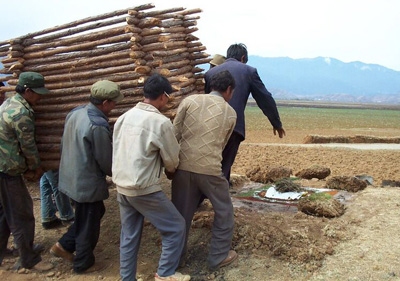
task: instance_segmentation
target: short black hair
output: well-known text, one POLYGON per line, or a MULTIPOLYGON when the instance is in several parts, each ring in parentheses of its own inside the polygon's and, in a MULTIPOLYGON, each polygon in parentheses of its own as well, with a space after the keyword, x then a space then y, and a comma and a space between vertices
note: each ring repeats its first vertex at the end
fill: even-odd
POLYGON ((233 44, 228 48, 227 53, 227 58, 233 58, 239 61, 241 61, 241 59, 244 55, 244 63, 247 63, 248 59, 248 54, 246 45, 242 43, 237 43, 239 44, 233 44))
POLYGON ((210 84, 210 89, 216 91, 221 92, 225 92, 230 85, 233 90, 235 87, 235 81, 233 77, 229 71, 228 70, 224 70, 215 74, 211 77, 210 84))
POLYGON ((94 105, 101 105, 103 102, 103 100, 98 99, 91 96, 90 96, 89 100, 91 104, 92 103, 94 105))
POLYGON ((0 81, 0 87, 5 86, 3 82, 0 81))
POLYGON ((15 90, 16 92, 20 94, 24 94, 24 93, 27 88, 24 88, 26 87, 20 85, 16 85, 15 90))
POLYGON ((150 99, 150 100, 154 100, 156 99, 165 92, 168 94, 172 93, 172 87, 170 83, 167 78, 159 74, 153 74, 145 81, 143 91, 144 89, 144 97, 150 99))

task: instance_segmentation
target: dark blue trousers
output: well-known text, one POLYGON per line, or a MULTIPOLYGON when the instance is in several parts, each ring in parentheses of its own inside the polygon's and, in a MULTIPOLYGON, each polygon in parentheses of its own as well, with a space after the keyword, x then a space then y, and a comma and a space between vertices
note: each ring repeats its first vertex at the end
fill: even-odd
POLYGON ((222 165, 222 171, 225 177, 228 181, 229 182, 230 180, 231 168, 233 164, 237 154, 240 144, 244 139, 245 138, 241 135, 235 132, 233 132, 228 142, 223 151, 222 155, 223 159, 221 163, 222 165))
POLYGON ((105 207, 103 201, 96 201, 98 202, 84 203, 75 202, 75 218, 74 223, 70 226, 68 230, 61 238, 58 242, 61 244, 64 249, 72 253, 76 252, 75 258, 73 262, 73 268, 76 273, 81 273, 91 267, 95 262, 95 257, 93 252, 98 242, 100 233, 100 223, 105 211, 105 207))

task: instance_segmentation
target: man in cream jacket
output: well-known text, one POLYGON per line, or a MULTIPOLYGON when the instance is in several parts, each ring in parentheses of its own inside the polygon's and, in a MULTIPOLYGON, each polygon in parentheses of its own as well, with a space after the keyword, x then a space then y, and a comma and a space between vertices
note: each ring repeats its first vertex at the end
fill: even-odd
POLYGON ((137 260, 144 218, 148 219, 153 226, 157 228, 162 237, 162 251, 158 269, 154 280, 189 281, 191 276, 181 274, 175 271, 179 264, 180 255, 183 248, 185 236, 185 221, 172 203, 162 191, 159 183, 161 174, 164 166, 166 173, 173 173, 179 164, 179 145, 175 137, 172 122, 158 111, 167 104, 172 88, 168 80, 163 76, 156 74, 148 78, 144 85, 144 101, 140 103, 117 119, 114 127, 113 146, 112 178, 117 187, 118 193, 117 197, 120 207, 121 224, 122 224, 120 244, 120 273, 123 280, 136 280, 137 260))

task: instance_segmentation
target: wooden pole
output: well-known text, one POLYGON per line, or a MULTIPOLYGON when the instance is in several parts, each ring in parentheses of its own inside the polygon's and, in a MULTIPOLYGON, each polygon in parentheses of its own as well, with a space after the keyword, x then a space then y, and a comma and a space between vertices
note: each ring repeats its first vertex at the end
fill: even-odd
POLYGON ((33 71, 41 73, 41 72, 55 70, 62 68, 62 69, 69 68, 77 69, 81 67, 105 61, 110 61, 123 58, 129 58, 129 50, 122 50, 124 51, 119 51, 90 58, 86 58, 74 59, 70 61, 64 60, 63 62, 57 63, 46 64, 30 66, 27 66, 23 69, 26 71, 33 71))
POLYGON ((134 10, 139 11, 148 9, 156 7, 152 4, 145 4, 147 5, 143 5, 131 8, 125 9, 103 14, 98 16, 85 18, 80 20, 57 26, 51 28, 36 32, 28 34, 22 37, 16 39, 32 38, 36 36, 40 36, 41 35, 58 31, 64 29, 77 26, 83 24, 100 20, 125 14, 130 10, 134 10))
POLYGON ((65 74, 63 75, 69 76, 70 74, 83 72, 91 70, 95 70, 113 67, 115 67, 127 65, 134 65, 134 61, 131 60, 128 55, 128 58, 124 58, 118 59, 99 62, 85 65, 77 67, 61 68, 55 70, 45 71, 39 72, 46 77, 47 76, 51 76, 65 74))
POLYGON ((154 43, 143 46, 142 51, 146 52, 158 50, 175 49, 181 48, 186 46, 188 42, 184 41, 171 41, 173 42, 154 43))
POLYGON ((129 41, 131 36, 128 34, 123 34, 125 35, 121 35, 108 38, 99 40, 98 41, 79 44, 77 44, 72 46, 59 48, 52 50, 45 51, 34 53, 27 53, 23 56, 27 61, 27 59, 44 57, 47 56, 51 56, 62 53, 77 51, 81 50, 85 50, 93 48, 97 46, 108 44, 116 43, 125 42, 129 41))
POLYGON ((25 66, 34 65, 50 64, 54 64, 61 61, 67 61, 76 58, 84 58, 102 56, 109 53, 129 49, 133 43, 127 42, 125 43, 119 43, 111 46, 103 47, 96 47, 95 49, 91 50, 77 52, 69 53, 62 55, 58 55, 41 58, 25 60, 24 64, 25 66))
POLYGON ((144 28, 140 34, 140 35, 144 37, 144 36, 155 35, 163 33, 181 33, 186 31, 185 27, 179 26, 175 26, 177 27, 163 28, 144 28))
POLYGON ((125 33, 125 26, 121 26, 119 27, 113 28, 106 30, 102 30, 97 32, 93 32, 89 34, 72 37, 66 39, 58 40, 52 40, 48 42, 41 44, 36 44, 29 46, 25 47, 24 52, 26 53, 35 52, 46 49, 51 48, 55 48, 63 46, 69 46, 77 43, 88 42, 94 41, 110 37, 120 35, 125 33))

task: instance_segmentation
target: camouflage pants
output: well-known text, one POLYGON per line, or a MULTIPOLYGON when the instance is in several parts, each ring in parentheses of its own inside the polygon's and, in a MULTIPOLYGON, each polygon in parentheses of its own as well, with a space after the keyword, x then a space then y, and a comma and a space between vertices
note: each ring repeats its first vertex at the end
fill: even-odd
POLYGON ((31 268, 39 262, 41 261, 40 254, 34 251, 33 248, 34 233, 35 223, 33 211, 33 204, 32 199, 21 176, 8 176, 2 173, 0 176, 0 264, 1 264, 5 255, 9 236, 11 232, 14 237, 14 244, 18 247, 20 259, 15 266, 16 269, 20 267, 31 268))

